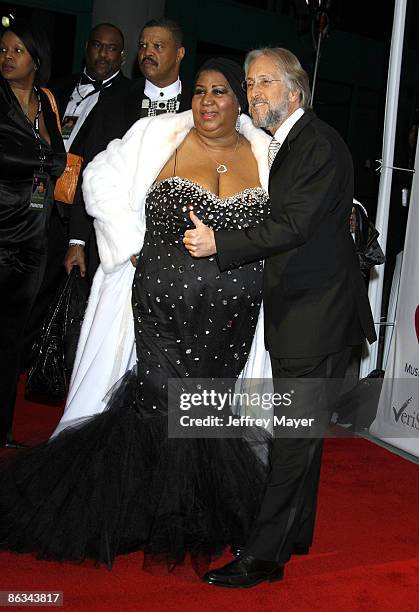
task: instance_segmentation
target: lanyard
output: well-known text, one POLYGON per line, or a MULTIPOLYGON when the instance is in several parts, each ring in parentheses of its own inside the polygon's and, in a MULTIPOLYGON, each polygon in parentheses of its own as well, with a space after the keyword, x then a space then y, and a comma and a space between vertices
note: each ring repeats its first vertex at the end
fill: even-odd
POLYGON ((42 145, 42 140, 40 134, 39 124, 40 120, 40 115, 42 111, 42 107, 41 98, 39 92, 35 89, 36 94, 38 99, 38 106, 36 115, 33 123, 25 113, 26 118, 31 127, 33 134, 39 145, 39 152, 40 172, 43 172, 43 168, 46 157, 45 152, 42 145))
POLYGON ((101 90, 95 87, 94 86, 92 82, 92 86, 95 88, 89 92, 84 96, 82 96, 79 89, 80 83, 78 83, 76 87, 77 92, 80 98, 80 99, 76 104, 73 113, 75 113, 82 102, 83 102, 88 98, 93 95, 97 93, 101 90))

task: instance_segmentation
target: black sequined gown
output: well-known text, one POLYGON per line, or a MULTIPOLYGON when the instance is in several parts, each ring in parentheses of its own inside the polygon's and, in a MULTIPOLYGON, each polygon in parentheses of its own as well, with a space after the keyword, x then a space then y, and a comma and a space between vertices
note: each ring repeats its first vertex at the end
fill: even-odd
POLYGON ((138 362, 136 372, 127 374, 114 391, 107 410, 76 427, 66 429, 49 443, 22 453, 13 461, 3 460, 0 465, 0 548, 24 552, 34 552, 41 558, 80 561, 88 557, 111 565, 115 555, 134 550, 145 550, 147 560, 162 559, 172 565, 182 560, 188 551, 194 559, 208 559, 231 543, 239 544, 245 541, 258 508, 264 485, 265 469, 248 443, 241 439, 174 439, 167 436, 167 383, 169 377, 237 377, 246 362, 261 303, 262 263, 249 264, 231 272, 220 272, 215 258, 192 259, 182 244, 184 230, 190 226, 188 212, 190 205, 202 220, 216 229, 245 227, 256 224, 268 214, 267 194, 260 188, 249 189, 223 200, 189 180, 173 177, 155 184, 149 191, 146 204, 147 229, 133 284, 133 307, 138 362))

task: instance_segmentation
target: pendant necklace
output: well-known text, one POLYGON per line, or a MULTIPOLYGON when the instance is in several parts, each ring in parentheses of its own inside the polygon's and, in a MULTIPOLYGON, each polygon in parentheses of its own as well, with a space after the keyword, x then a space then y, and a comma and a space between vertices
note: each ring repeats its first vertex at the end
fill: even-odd
MULTIPOLYGON (((199 136, 197 132, 197 134, 198 138, 203 145, 206 150, 209 157, 217 164, 217 168, 216 169, 217 173, 222 174, 226 173, 228 170, 228 166, 227 168, 226 164, 220 162, 215 159, 210 152, 208 147, 204 142, 199 136)), ((240 134, 238 132, 236 143, 233 151, 233 155, 234 155, 237 149, 240 138, 240 134)))

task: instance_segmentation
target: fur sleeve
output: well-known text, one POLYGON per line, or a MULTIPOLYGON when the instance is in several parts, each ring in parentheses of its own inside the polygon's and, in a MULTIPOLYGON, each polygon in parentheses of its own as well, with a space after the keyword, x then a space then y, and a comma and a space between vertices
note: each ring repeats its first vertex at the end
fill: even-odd
POLYGON ((98 154, 87 167, 83 175, 83 192, 87 213, 93 217, 101 263, 105 272, 110 272, 129 259, 131 255, 138 252, 141 247, 145 230, 144 201, 135 201, 134 184, 136 180, 137 166, 144 133, 151 121, 148 117, 135 123, 123 138, 114 140, 109 144, 106 150, 98 154))

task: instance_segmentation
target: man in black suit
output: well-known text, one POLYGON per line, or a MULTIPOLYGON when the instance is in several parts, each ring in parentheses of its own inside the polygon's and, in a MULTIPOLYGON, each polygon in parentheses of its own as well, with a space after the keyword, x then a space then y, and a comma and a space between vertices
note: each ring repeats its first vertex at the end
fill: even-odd
MULTIPOLYGON (((150 20, 144 26, 139 38, 138 63, 144 77, 131 82, 129 88, 117 102, 111 97, 105 100, 96 114, 83 155, 85 165, 89 162, 115 138, 121 138, 138 119, 169 112, 181 112, 190 108, 191 92, 179 79, 180 65, 185 53, 182 31, 176 22, 164 18, 150 20)), ((74 264, 79 266, 83 275, 86 269, 86 258, 89 277, 93 276, 99 262, 92 220, 86 213, 82 199, 78 198, 72 211, 70 226, 70 245, 65 260, 65 266, 68 273, 74 264)))
MULTIPOLYGON (((63 78, 50 86, 57 102, 62 124, 62 134, 66 150, 84 158, 88 157, 92 139, 98 151, 104 149, 110 141, 106 133, 93 130, 102 107, 106 102, 115 110, 128 90, 131 80, 122 75, 121 68, 124 57, 124 35, 115 25, 104 23, 95 26, 90 32, 85 49, 85 66, 83 73, 63 78)), ((45 316, 52 298, 65 278, 65 271, 62 264, 68 249, 70 228, 76 211, 83 206, 80 184, 73 205, 56 203, 51 214, 48 243, 48 257, 43 281, 26 330, 26 354, 30 355, 30 347, 45 316)), ((72 249, 84 252, 84 243, 89 240, 83 236, 76 240, 72 249)), ((84 275, 84 263, 82 269, 84 275)))
MULTIPOLYGON (((95 153, 105 149, 110 140, 116 137, 112 132, 96 129, 105 109, 112 108, 115 115, 132 82, 122 74, 121 69, 124 58, 124 38, 122 33, 114 24, 102 23, 92 28, 86 45, 84 73, 61 80, 52 88, 57 101, 62 119, 63 137, 67 151, 82 156, 85 164, 92 158, 92 151, 95 153)), ((77 258, 83 276, 86 270, 85 261, 85 252, 92 253, 92 257, 96 260, 96 246, 90 239, 90 228, 85 232, 74 234, 73 226, 78 227, 78 218, 83 215, 84 205, 80 184, 73 205, 67 209, 70 219, 65 238, 65 249, 61 257, 56 259, 61 261, 70 254, 74 255, 80 252, 81 256, 77 258), (70 237, 70 247, 67 243, 70 237)))
MULTIPOLYGON (((216 254, 222 271, 265 257, 263 297, 265 313, 265 341, 270 354, 275 389, 281 389, 281 379, 312 379, 311 395, 304 408, 312 411, 312 398, 324 385, 324 379, 343 379, 352 346, 361 343, 366 336, 370 342, 375 340, 375 332, 368 300, 348 226, 353 196, 353 169, 350 153, 338 133, 307 109, 310 96, 308 77, 295 56, 285 49, 263 49, 250 52, 246 60, 246 82, 250 111, 255 125, 269 130, 273 136, 269 149, 271 217, 251 229, 213 232, 191 213, 196 229, 186 233, 184 243, 194 257, 216 254)), ((206 575, 209 584, 228 587, 252 586, 266 580, 273 581, 282 579, 284 566, 292 554, 307 553, 312 542, 323 441, 321 437, 277 437, 274 441, 265 496, 248 541, 235 561, 206 575)), ((331 406, 326 402, 311 416, 320 417, 320 408, 330 417, 331 406)))

